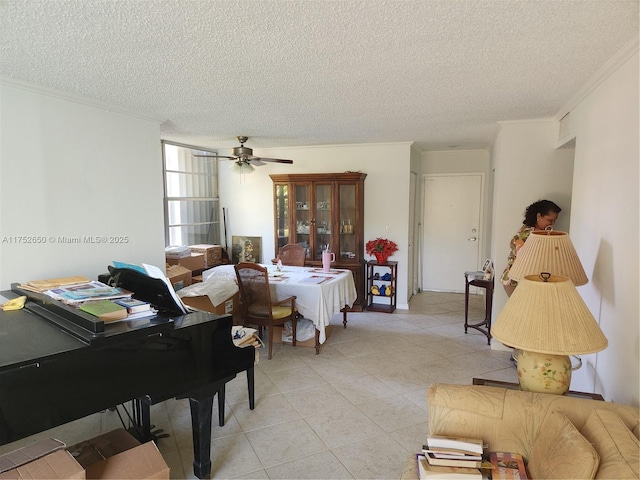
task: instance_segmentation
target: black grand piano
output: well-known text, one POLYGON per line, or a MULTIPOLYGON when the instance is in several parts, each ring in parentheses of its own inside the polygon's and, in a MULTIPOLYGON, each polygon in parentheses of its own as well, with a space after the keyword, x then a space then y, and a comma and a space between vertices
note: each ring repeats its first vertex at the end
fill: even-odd
POLYGON ((253 399, 254 348, 239 348, 234 345, 231 335, 232 317, 198 312, 176 315, 167 310, 147 320, 124 321, 106 325, 94 317, 43 295, 22 290, 16 285, 12 285, 12 290, 0 293, 8 299, 24 294, 29 297, 24 309, 13 311, 0 311, 0 444, 5 444, 132 400, 139 402, 142 413, 142 441, 152 438, 148 413, 150 405, 172 398, 190 398, 194 452, 194 473, 199 478, 207 478, 211 472, 210 448, 213 398, 217 392, 219 404, 224 402, 224 384, 243 371, 247 372, 249 398, 253 399))

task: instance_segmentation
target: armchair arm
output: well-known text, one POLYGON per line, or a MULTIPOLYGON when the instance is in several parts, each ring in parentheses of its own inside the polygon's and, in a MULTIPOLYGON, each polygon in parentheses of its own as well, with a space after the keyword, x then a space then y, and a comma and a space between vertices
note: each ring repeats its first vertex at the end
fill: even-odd
POLYGON ((296 310, 296 303, 295 301, 297 297, 295 296, 290 296, 290 297, 280 300, 276 301, 272 301, 272 305, 277 306, 281 306, 290 303, 292 315, 296 310))

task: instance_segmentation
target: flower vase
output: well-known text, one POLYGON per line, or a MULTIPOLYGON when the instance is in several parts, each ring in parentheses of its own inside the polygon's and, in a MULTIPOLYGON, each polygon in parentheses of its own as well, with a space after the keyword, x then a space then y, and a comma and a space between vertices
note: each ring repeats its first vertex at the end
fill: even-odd
POLYGON ((376 258, 378 263, 386 263, 388 258, 388 256, 378 252, 374 252, 374 254, 376 258))

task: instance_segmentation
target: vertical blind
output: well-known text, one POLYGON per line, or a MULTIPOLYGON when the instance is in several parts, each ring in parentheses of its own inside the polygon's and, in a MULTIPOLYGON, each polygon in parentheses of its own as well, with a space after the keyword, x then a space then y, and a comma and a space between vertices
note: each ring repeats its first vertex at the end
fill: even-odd
POLYGON ((165 245, 220 244, 219 197, 216 153, 192 146, 181 145, 163 141, 162 144, 165 180, 165 245), (194 155, 211 155, 212 158, 195 157, 194 155))

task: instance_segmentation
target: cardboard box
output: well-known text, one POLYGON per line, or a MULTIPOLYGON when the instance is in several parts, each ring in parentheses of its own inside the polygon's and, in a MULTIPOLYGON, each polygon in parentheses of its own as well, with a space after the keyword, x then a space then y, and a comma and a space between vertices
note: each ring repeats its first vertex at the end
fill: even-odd
POLYGON ((107 433, 65 449, 64 443, 54 439, 50 439, 12 451, 0 457, 0 479, 24 480, 47 479, 64 479, 75 480, 94 479, 108 480, 131 479, 151 479, 170 480, 169 468, 153 441, 142 444, 122 428, 107 433))
POLYGON ((121 428, 79 443, 68 448, 67 449, 73 456, 78 463, 84 468, 86 468, 93 464, 128 450, 136 447, 140 445, 139 441, 124 429, 121 428))
POLYGON ((184 267, 192 271, 202 271, 205 267, 205 255, 202 253, 194 253, 192 252, 190 256, 178 259, 174 258, 166 258, 166 263, 173 265, 179 265, 184 267))
MULTIPOLYGON (((282 337, 283 327, 273 326, 274 334, 273 344, 282 344, 291 345, 291 342, 283 342, 282 337)), ((315 348, 315 336, 309 340, 303 341, 296 341, 296 347, 311 347, 315 348)), ((328 325, 325 329, 325 333, 327 340, 330 336, 332 327, 328 325)))
POLYGON ((17 449, 0 456, 0 479, 74 479, 85 480, 85 471, 64 447, 64 443, 54 439, 48 439, 40 442, 17 449))
POLYGON ((196 309, 201 310, 219 315, 232 314, 233 318, 233 323, 237 325, 240 319, 239 304, 239 292, 237 292, 220 304, 216 306, 212 304, 209 297, 205 295, 197 296, 186 296, 180 297, 184 304, 196 309))
POLYGON ((189 248, 193 253, 200 253, 204 254, 205 268, 209 268, 220 265, 222 262, 222 247, 219 245, 214 245, 200 244, 198 245, 190 245, 189 248))
POLYGON ((83 442, 68 448, 78 462, 85 470, 87 479, 101 479, 105 480, 128 479, 170 479, 169 468, 153 441, 142 444, 130 434, 123 429, 118 429, 83 442))
POLYGON ((173 286, 174 290, 179 290, 187 286, 191 285, 192 271, 187 268, 180 265, 166 265, 166 276, 169 281, 173 286))

